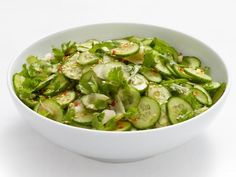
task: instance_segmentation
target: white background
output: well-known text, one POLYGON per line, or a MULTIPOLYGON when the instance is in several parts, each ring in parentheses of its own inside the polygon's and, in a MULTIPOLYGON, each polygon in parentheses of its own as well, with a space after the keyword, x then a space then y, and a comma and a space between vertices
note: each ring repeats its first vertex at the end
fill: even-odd
POLYGON ((235 106, 236 94, 235 90, 236 62, 236 2, 232 0, 217 1, 219 0, 200 0, 195 1, 185 0, 172 1, 166 0, 159 1, 144 0, 140 1, 102 0, 93 1, 89 0, 78 1, 60 0, 55 1, 43 0, 37 1, 23 0, 19 1, 15 0, 0 0, 0 109, 1 113, 0 120, 0 177, 72 177, 76 176, 85 177, 91 176, 106 177, 121 177, 119 176, 129 177, 133 176, 138 177, 154 176, 167 177, 236 177, 236 127, 235 106), (112 164, 99 162, 85 158, 56 146, 46 140, 31 129, 23 120, 12 103, 6 85, 6 77, 7 69, 11 60, 15 57, 25 48, 33 42, 49 34, 71 27, 101 22, 135 22, 152 24, 175 29, 193 36, 205 42, 219 53, 228 65, 233 77, 233 81, 231 89, 231 93, 221 113, 206 133, 187 143, 171 151, 143 161, 133 163, 119 164, 112 164))

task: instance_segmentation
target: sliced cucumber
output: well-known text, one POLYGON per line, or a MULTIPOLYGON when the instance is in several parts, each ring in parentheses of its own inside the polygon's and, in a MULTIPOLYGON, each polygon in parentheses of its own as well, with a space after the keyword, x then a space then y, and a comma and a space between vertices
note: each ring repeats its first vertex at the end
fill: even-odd
POLYGON ((131 86, 126 86, 126 87, 119 90, 117 96, 119 97, 125 108, 125 110, 127 110, 133 107, 135 107, 139 104, 140 98, 140 94, 136 89, 131 86))
POLYGON ((117 67, 121 67, 124 72, 124 76, 127 77, 128 77, 129 74, 125 71, 126 65, 120 62, 108 62, 110 63, 101 64, 97 64, 93 69, 93 70, 99 78, 104 79, 106 79, 108 74, 112 69, 117 67))
POLYGON ((159 118, 161 113, 161 110, 159 105, 156 101, 149 97, 145 97, 147 96, 143 97, 142 97, 138 105, 138 115, 135 115, 129 119, 132 123, 137 129, 145 129, 153 127, 155 125, 159 118))
POLYGON ((51 80, 51 81, 47 87, 45 89, 43 93, 43 94, 47 96, 51 96, 55 95, 60 92, 65 90, 69 84, 69 82, 67 78, 65 78, 63 74, 57 74, 53 80, 51 80))
POLYGON ((38 84, 34 91, 37 91, 47 86, 50 82, 52 80, 56 77, 56 74, 51 74, 53 75, 50 75, 47 79, 43 81, 38 84))
POLYGON ((70 103, 75 100, 76 96, 76 95, 75 91, 71 90, 67 90, 53 97, 52 99, 54 99, 60 106, 65 107, 69 105, 69 103, 70 103))
MULTIPOLYGON (((208 93, 202 86, 198 85, 194 85, 194 88, 198 89, 204 93, 207 98, 207 105, 212 105, 212 101, 211 97, 208 93)), ((197 99, 198 99, 198 98, 197 97, 197 99)), ((203 104, 204 104, 204 103, 203 102, 203 104)))
POLYGON ((162 62, 159 58, 157 61, 156 59, 156 63, 155 68, 159 71, 164 75, 169 76, 173 75, 172 74, 168 69, 162 62))
POLYGON ((132 128, 132 124, 130 122, 126 121, 118 121, 117 123, 117 127, 116 131, 130 131, 132 128))
POLYGON ((200 82, 211 82, 212 80, 212 79, 209 75, 205 74, 203 70, 201 69, 185 68, 184 69, 184 70, 188 75, 192 76, 192 80, 193 79, 200 82))
POLYGON ((126 37, 125 39, 131 42, 139 43, 143 41, 145 39, 140 37, 134 36, 128 36, 130 37, 126 37))
POLYGON ((178 76, 182 78, 191 79, 191 78, 192 77, 187 74, 185 72, 184 68, 183 68, 176 64, 173 64, 172 67, 174 71, 177 75, 178 76))
POLYGON ((163 127, 167 126, 171 124, 168 117, 167 112, 167 105, 166 104, 162 104, 161 107, 161 114, 159 119, 156 125, 156 127, 163 127))
POLYGON ((115 110, 117 114, 124 114, 125 113, 125 109, 123 104, 119 96, 115 96, 114 106, 114 110, 115 110))
POLYGON ((134 54, 138 52, 139 50, 139 45, 137 43, 131 42, 121 42, 119 46, 120 47, 115 48, 111 50, 111 55, 117 57, 126 57, 134 54))
POLYGON ((132 86, 136 89, 141 92, 145 90, 147 88, 148 84, 148 82, 145 78, 145 77, 139 74, 136 74, 135 76, 130 79, 130 82, 131 86, 132 86))
POLYGON ((99 58, 95 55, 89 52, 84 52, 80 54, 77 61, 80 65, 83 65, 94 64, 98 62, 99 58))
POLYGON ((13 85, 15 90, 18 95, 20 91, 22 88, 23 90, 23 82, 25 81, 25 77, 17 73, 15 75, 14 73, 13 80, 13 85))
POLYGON ((166 103, 169 98, 170 96, 171 98, 171 94, 167 88, 161 85, 154 84, 150 84, 147 91, 147 96, 151 97, 152 98, 161 104, 166 103))
POLYGON ((206 89, 208 91, 213 91, 217 89, 222 85, 218 82, 213 81, 213 82, 206 83, 203 85, 202 85, 204 89, 206 89))
POLYGON ((155 69, 144 67, 142 67, 140 71, 142 75, 144 75, 146 78, 147 79, 150 81, 160 83, 162 81, 162 77, 161 76, 155 69))
POLYGON ((144 46, 140 46, 139 50, 136 54, 132 55, 131 55, 127 57, 121 58, 135 64, 142 64, 144 60, 144 46))
POLYGON ((179 76, 178 73, 177 74, 170 63, 167 63, 166 66, 169 71, 170 71, 173 76, 178 77, 179 76))
POLYGON ((57 102, 51 99, 45 99, 47 100, 40 101, 38 105, 35 107, 35 111, 44 116, 57 121, 61 122, 63 118, 63 111, 62 109, 57 102))
POLYGON ((97 78, 95 73, 91 70, 89 70, 89 71, 83 74, 79 82, 78 88, 81 92, 85 94, 94 93, 98 91, 98 78, 97 78))
POLYGON ((147 38, 143 40, 142 43, 144 46, 150 46, 151 42, 152 44, 153 39, 151 38, 147 38))
POLYGON ((102 110, 108 107, 108 105, 110 102, 110 98, 107 96, 103 94, 95 93, 90 93, 92 94, 82 96, 81 100, 83 104, 87 109, 96 110, 102 110))
POLYGON ((75 53, 77 54, 75 54, 64 63, 62 67, 62 73, 67 77, 74 80, 79 80, 82 74, 82 67, 78 64, 77 59, 78 61, 79 54, 75 53))
POLYGON ((103 125, 110 121, 110 120, 116 116, 116 112, 114 110, 110 110, 106 109, 107 110, 103 110, 102 112, 104 115, 102 121, 102 123, 103 125))
POLYGON ((226 88, 226 83, 222 83, 220 87, 218 88, 214 94, 212 99, 213 103, 216 103, 220 98, 223 94, 226 88))
POLYGON ((208 99, 205 93, 204 93, 200 90, 196 88, 195 87, 192 91, 193 94, 199 102, 203 104, 208 105, 208 99))
POLYGON ((92 121, 94 117, 93 113, 89 112, 91 111, 86 110, 84 106, 80 100, 77 100, 72 103, 70 105, 69 103, 68 112, 71 111, 73 112, 72 121, 81 125, 91 125, 92 121))
POLYGON ((168 101, 167 105, 168 115, 169 118, 172 124, 175 124, 183 121, 190 118, 189 115, 191 115, 193 111, 193 110, 189 103, 187 102, 183 99, 179 97, 171 97, 168 101))
POLYGON ((197 57, 191 56, 184 56, 182 62, 180 63, 186 67, 195 69, 201 67, 201 62, 197 57))
POLYGON ((93 45, 97 44, 100 42, 94 39, 91 40, 89 40, 83 43, 78 44, 77 49, 79 52, 83 52, 87 51, 93 47, 93 45))

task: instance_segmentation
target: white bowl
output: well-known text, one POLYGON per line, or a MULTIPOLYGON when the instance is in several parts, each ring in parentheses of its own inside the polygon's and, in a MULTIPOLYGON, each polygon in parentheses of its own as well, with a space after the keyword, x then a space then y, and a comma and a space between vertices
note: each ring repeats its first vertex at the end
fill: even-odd
POLYGON ((14 73, 20 71, 26 57, 31 54, 42 56, 50 51, 52 45, 58 46, 63 42, 70 41, 84 41, 93 38, 103 40, 115 38, 120 38, 131 35, 135 35, 143 37, 159 37, 165 40, 175 47, 185 55, 193 55, 202 59, 204 65, 210 66, 213 78, 218 81, 229 83, 228 71, 222 59, 213 50, 203 43, 185 34, 172 30, 156 26, 140 24, 120 23, 111 23, 109 24, 100 24, 78 27, 53 34, 36 42, 23 51, 12 63, 9 69, 8 76, 8 83, 10 92, 16 106, 24 119, 28 121, 33 128, 45 137, 56 144, 67 149, 88 157, 100 160, 114 162, 123 162, 140 160, 171 149, 186 142, 205 130, 217 115, 223 104, 229 91, 229 84, 228 85, 225 92, 218 102, 207 111, 192 119, 181 123, 163 128, 139 131, 125 132, 109 132, 78 128, 62 124, 44 117, 38 114, 24 105, 16 95, 13 88, 12 81, 12 77, 14 73))

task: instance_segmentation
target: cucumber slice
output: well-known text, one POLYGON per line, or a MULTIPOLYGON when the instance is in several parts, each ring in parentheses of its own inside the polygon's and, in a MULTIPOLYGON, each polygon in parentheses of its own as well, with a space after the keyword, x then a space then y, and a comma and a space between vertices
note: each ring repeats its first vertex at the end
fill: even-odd
POLYGON ((193 94, 199 102, 203 104, 208 105, 208 99, 205 93, 204 93, 200 90, 196 88, 195 87, 192 91, 193 94))
POLYGON ((80 125, 91 125, 92 121, 94 117, 93 113, 92 113, 85 109, 84 105, 82 104, 81 100, 77 100, 72 103, 70 103, 68 108, 68 112, 70 112, 70 111, 74 113, 72 117, 72 121, 80 125))
POLYGON ((94 45, 99 43, 100 42, 94 39, 90 40, 89 40, 83 43, 78 44, 77 49, 79 52, 83 52, 87 51, 93 47, 94 45))
POLYGON ((43 93, 44 95, 49 96, 53 96, 58 93, 65 90, 68 87, 69 83, 68 79, 63 76, 65 75, 61 74, 56 75, 58 76, 54 76, 56 77, 52 80, 51 81, 47 87, 45 89, 43 93))
POLYGON ((81 100, 83 104, 87 109, 96 110, 102 110, 108 107, 108 105, 110 102, 110 98, 107 96, 103 94, 95 93, 90 93, 92 94, 82 96, 81 100))
POLYGON ((114 110, 110 110, 106 109, 107 110, 103 110, 102 112, 104 115, 102 121, 102 123, 103 125, 110 121, 110 120, 116 116, 116 112, 114 110))
POLYGON ((178 76, 182 78, 191 79, 191 78, 192 77, 187 74, 185 72, 184 68, 183 68, 176 64, 173 64, 172 67, 174 71, 177 75, 178 76))
POLYGON ((75 54, 64 63, 62 67, 62 73, 67 77, 74 80, 79 80, 82 74, 82 67, 78 64, 77 59, 78 61, 79 54, 77 53, 75 54))
POLYGON ((147 91, 147 96, 151 97, 152 98, 158 102, 159 102, 160 105, 167 102, 167 101, 171 96, 171 94, 167 88, 161 85, 154 84, 150 84, 147 91))
POLYGON ((51 99, 45 99, 47 100, 40 101, 38 105, 36 105, 35 110, 38 113, 53 120, 55 120, 59 122, 62 122, 63 116, 63 111, 62 109, 57 102, 51 99))
POLYGON ((91 70, 89 70, 89 71, 83 74, 79 82, 78 88, 81 92, 85 94, 94 93, 98 91, 98 78, 97 78, 95 73, 91 70))
POLYGON ((139 104, 140 98, 140 94, 136 89, 129 85, 127 86, 126 87, 119 90, 117 95, 120 99, 124 106, 126 111, 131 108, 134 107, 135 107, 139 104))
POLYGON ((115 110, 117 114, 124 114, 125 113, 125 109, 123 104, 119 96, 115 96, 114 109, 115 110))
POLYGON ((126 37, 125 39, 131 42, 139 43, 143 41, 145 39, 140 37, 134 36, 128 36, 130 37, 126 37))
MULTIPOLYGON (((208 93, 202 86, 198 85, 194 85, 194 88, 198 89, 204 93, 207 98, 207 105, 212 105, 212 101, 211 97, 208 93)), ((198 98, 197 97, 197 99, 198 99, 198 98)))
POLYGON ((203 85, 202 85, 205 90, 209 91, 213 91, 217 89, 222 85, 218 82, 213 81, 213 82, 206 83, 203 85))
POLYGON ((173 75, 176 77, 180 76, 177 74, 179 73, 176 73, 174 69, 173 69, 171 64, 169 63, 167 63, 166 66, 167 68, 171 73, 173 75))
POLYGON ((161 110, 159 105, 156 101, 149 97, 145 97, 147 96, 143 97, 142 97, 138 105, 138 115, 135 115, 129 119, 134 126, 135 127, 138 129, 145 129, 153 127, 155 125, 159 118, 161 113, 161 110))
POLYGON ((80 54, 77 61, 80 65, 84 65, 93 64, 97 63, 99 60, 99 58, 95 55, 89 52, 84 52, 80 54))
POLYGON ((146 77, 146 79, 148 79, 150 81, 160 83, 162 81, 162 77, 161 76, 155 69, 144 67, 142 67, 140 71, 140 73, 146 77))
POLYGON ((212 79, 209 75, 205 74, 203 70, 201 69, 185 68, 184 69, 184 70, 188 75, 192 76, 192 80, 193 79, 200 82, 211 82, 212 80, 212 79))
POLYGON ((121 58, 132 63, 137 64, 142 64, 144 60, 144 46, 140 46, 139 51, 137 53, 127 57, 121 58))
POLYGON ((131 42, 121 42, 119 46, 120 47, 115 48, 111 50, 111 55, 117 57, 126 57, 134 54, 138 52, 139 50, 139 45, 137 43, 131 42))
POLYGON ((152 44, 153 39, 151 38, 147 38, 143 40, 142 43, 144 46, 150 46, 151 42, 152 44))
POLYGON ((108 74, 112 69, 117 67, 121 67, 124 72, 123 73, 126 78, 128 78, 129 74, 125 71, 126 65, 120 62, 108 62, 110 63, 100 64, 95 65, 95 68, 94 66, 93 70, 98 77, 102 79, 106 79, 108 74))
POLYGON ((51 74, 53 75, 50 75, 47 79, 43 81, 38 84, 34 91, 37 91, 47 86, 50 82, 52 80, 56 77, 56 74, 51 74))
POLYGON ((18 95, 20 91, 21 90, 23 89, 23 82, 25 81, 25 77, 17 73, 15 75, 14 73, 13 80, 13 85, 15 90, 18 95))
POLYGON ((60 106, 65 107, 69 105, 69 103, 70 103, 75 100, 76 96, 76 95, 75 91, 71 90, 67 90, 53 97, 52 99, 54 99, 60 106))
POLYGON ((169 118, 172 124, 175 124, 183 121, 191 117, 188 116, 191 115, 193 111, 193 110, 189 103, 187 102, 183 99, 179 97, 171 97, 168 101, 167 105, 168 115, 169 118))
POLYGON ((132 128, 132 124, 130 122, 126 121, 118 121, 117 123, 117 127, 116 131, 130 131, 132 128))
POLYGON ((195 69, 201 67, 201 62, 197 57, 191 56, 184 56, 181 63, 183 65, 186 67, 195 69))
POLYGON ((130 79, 130 82, 131 86, 132 86, 136 89, 141 92, 145 90, 147 88, 148 84, 148 82, 145 78, 145 77, 139 74, 136 74, 135 76, 130 79))
POLYGON ((167 112, 167 105, 166 104, 162 104, 161 107, 161 114, 159 119, 157 123, 156 122, 156 127, 160 128, 158 127, 164 127, 170 125, 171 125, 171 124, 168 117, 167 112))
POLYGON ((91 125, 92 123, 92 121, 94 117, 94 115, 90 113, 84 112, 79 113, 75 114, 75 116, 72 120, 77 123, 83 125, 91 125))
POLYGON ((222 83, 220 87, 218 88, 214 94, 212 99, 213 103, 216 103, 220 98, 223 94, 226 88, 226 83, 222 83))
POLYGON ((169 76, 173 75, 172 74, 168 69, 162 62, 160 59, 155 61, 157 62, 156 63, 155 68, 159 71, 164 75, 169 76))

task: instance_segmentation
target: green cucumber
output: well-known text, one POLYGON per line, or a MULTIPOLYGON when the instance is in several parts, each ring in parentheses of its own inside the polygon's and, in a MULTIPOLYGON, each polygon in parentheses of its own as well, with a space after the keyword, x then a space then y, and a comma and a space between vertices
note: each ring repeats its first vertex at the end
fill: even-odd
POLYGON ((130 81, 130 85, 132 86, 139 91, 142 92, 147 88, 148 84, 148 82, 145 78, 145 77, 140 74, 137 74, 131 78, 130 81))
POLYGON ((209 91, 213 91, 217 89, 222 85, 218 82, 213 81, 213 82, 206 83, 203 85, 202 85, 205 90, 209 91))
POLYGON ((19 94, 20 92, 23 88, 23 84, 25 80, 25 77, 17 73, 15 75, 14 73, 13 80, 13 85, 16 93, 19 94))
POLYGON ((140 98, 140 94, 136 89, 129 85, 124 88, 119 89, 117 96, 119 97, 124 106, 126 111, 131 108, 134 107, 135 107, 139 104, 140 98))
POLYGON ((94 93, 98 92, 98 79, 95 73, 91 70, 88 71, 82 75, 80 81, 79 80, 78 90, 79 90, 84 94, 94 93))
MULTIPOLYGON (((208 92, 201 86, 199 85, 194 85, 194 88, 199 89, 201 92, 202 90, 202 94, 203 92, 207 98, 207 105, 210 105, 208 106, 212 105, 212 99, 208 92)), ((204 104, 204 103, 203 102, 203 104, 204 104)))
POLYGON ((59 122, 61 122, 63 118, 63 110, 57 102, 51 99, 45 99, 47 100, 40 101, 36 106, 34 110, 38 113, 53 120, 55 120, 59 122))
POLYGON ((196 88, 195 87, 192 91, 193 94, 199 102, 205 105, 208 105, 208 99, 205 93, 200 90, 196 88))
POLYGON ((145 50, 144 46, 140 46, 139 51, 136 53, 127 57, 121 58, 132 63, 137 64, 142 64, 144 60, 144 48, 145 50))
POLYGON ((67 77, 74 80, 79 80, 81 78, 82 72, 82 67, 78 64, 77 59, 78 61, 79 54, 78 53, 74 54, 71 58, 67 59, 67 60, 62 66, 62 73, 67 77))
POLYGON ((188 68, 184 68, 184 70, 186 73, 187 74, 191 76, 193 80, 195 80, 201 82, 211 82, 212 80, 212 79, 209 75, 205 74, 203 70, 198 68, 199 69, 188 68))
POLYGON ((162 104, 161 107, 161 114, 159 119, 157 123, 156 122, 156 127, 159 128, 160 127, 164 127, 170 125, 171 125, 171 124, 168 117, 167 112, 167 105, 166 104, 162 104))
POLYGON ((142 67, 140 71, 141 74, 146 77, 146 79, 152 82, 160 83, 162 81, 162 77, 161 76, 155 69, 144 67, 142 67))
POLYGON ((191 68, 195 69, 201 67, 201 63, 200 59, 196 58, 198 57, 190 56, 184 56, 182 60, 181 65, 183 65, 185 67, 191 68))
POLYGON ((113 48, 111 51, 111 55, 117 57, 126 57, 134 54, 138 52, 139 50, 139 45, 137 43, 131 42, 121 42, 119 46, 117 48, 113 48))
POLYGON ((110 102, 110 98, 107 96, 103 94, 95 93, 90 93, 92 94, 82 96, 81 99, 81 100, 83 104, 87 109, 96 110, 102 110, 108 107, 108 105, 110 102))
POLYGON ((172 74, 168 69, 159 58, 157 61, 156 59, 156 63, 155 68, 164 75, 169 76, 173 75, 172 74))
POLYGON ((150 128, 154 126, 158 120, 161 114, 161 110, 159 105, 156 101, 149 97, 145 97, 147 96, 143 97, 142 97, 138 105, 138 114, 137 114, 133 116, 129 119, 135 128, 140 129, 145 129, 150 128))
POLYGON ((167 88, 161 85, 154 84, 150 84, 147 91, 147 96, 151 97, 152 98, 161 104, 166 103, 169 98, 170 96, 171 98, 171 94, 167 88))
POLYGON ((192 117, 193 110, 189 103, 183 99, 179 97, 171 97, 168 101, 167 105, 168 115, 169 118, 172 124, 175 124, 183 121, 188 119, 192 117))
POLYGON ((226 88, 226 83, 222 83, 220 87, 218 88, 214 94, 212 99, 213 103, 215 103, 220 99, 224 92, 226 88))
POLYGON ((89 52, 84 52, 80 54, 77 61, 80 65, 84 65, 93 64, 97 63, 99 60, 99 58, 95 55, 89 52))
POLYGON ((65 78, 63 74, 57 74, 54 78, 54 79, 50 81, 49 85, 46 87, 45 88, 43 92, 43 95, 48 96, 53 96, 62 91, 63 91, 69 86, 69 82, 67 78, 65 78))
POLYGON ((119 121, 115 124, 117 124, 117 127, 115 131, 130 131, 132 128, 132 124, 130 122, 126 121, 119 121))
POLYGON ((172 67, 174 71, 177 75, 178 76, 181 78, 185 78, 191 80, 191 76, 189 76, 189 75, 185 73, 184 68, 183 68, 176 64, 173 64, 172 67))
POLYGON ((69 105, 69 103, 70 103, 75 100, 76 96, 76 95, 75 91, 71 90, 67 90, 51 98, 54 99, 60 106, 65 107, 69 105))
POLYGON ((50 82, 52 80, 56 77, 56 74, 53 74, 51 75, 45 80, 39 83, 35 89, 33 90, 36 91, 37 91, 47 86, 50 82))

